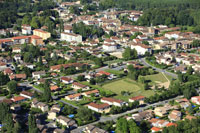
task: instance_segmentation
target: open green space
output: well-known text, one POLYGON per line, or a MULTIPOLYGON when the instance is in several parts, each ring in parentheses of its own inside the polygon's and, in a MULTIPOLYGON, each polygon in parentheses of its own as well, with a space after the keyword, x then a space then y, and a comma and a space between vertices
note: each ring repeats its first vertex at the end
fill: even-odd
POLYGON ((144 90, 143 85, 135 81, 128 78, 124 78, 124 79, 119 80, 106 84, 102 86, 103 89, 111 91, 116 94, 115 98, 124 100, 128 101, 129 98, 132 97, 136 96, 141 95, 148 97, 153 95, 156 93, 152 90, 144 90), (123 91, 129 91, 130 93, 130 95, 126 96, 124 96, 120 93, 123 91))
POLYGON ((119 71, 111 69, 106 69, 105 71, 115 75, 118 75, 123 74, 123 71, 119 71))
POLYGON ((157 74, 144 76, 146 80, 151 80, 151 82, 159 82, 163 83, 168 81, 166 78, 162 73, 159 73, 157 74))

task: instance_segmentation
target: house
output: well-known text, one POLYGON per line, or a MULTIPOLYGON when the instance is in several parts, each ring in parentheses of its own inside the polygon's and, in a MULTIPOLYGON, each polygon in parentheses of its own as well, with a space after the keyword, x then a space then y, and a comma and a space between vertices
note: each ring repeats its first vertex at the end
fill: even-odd
POLYGON ((33 99, 31 106, 31 107, 35 108, 39 108, 40 109, 44 112, 45 112, 49 110, 48 108, 49 108, 47 104, 37 101, 37 99, 33 99))
POLYGON ((132 114, 132 118, 131 116, 130 119, 134 119, 136 122, 140 122, 144 120, 150 120, 153 116, 153 111, 151 110, 145 110, 147 111, 143 111, 135 114, 132 114))
POLYGON ((83 89, 81 90, 86 90, 90 89, 90 87, 77 82, 73 82, 72 84, 72 88, 74 88, 76 90, 83 89))
POLYGON ((178 39, 180 34, 180 32, 178 31, 172 31, 174 32, 169 32, 165 33, 165 37, 169 39, 174 39, 172 38, 177 39, 178 39))
POLYGON ((40 78, 46 74, 45 71, 38 71, 36 72, 32 72, 32 76, 33 78, 39 80, 37 79, 42 79, 40 78))
POLYGON ((15 80, 13 79, 18 80, 24 79, 22 80, 26 79, 26 74, 14 74, 9 76, 10 80, 15 80))
POLYGON ((102 45, 103 50, 107 52, 110 52, 118 50, 117 49, 117 45, 115 44, 110 44, 106 43, 102 45))
POLYGON ((180 66, 176 66, 174 69, 175 72, 179 72, 178 71, 182 73, 186 73, 187 71, 187 67, 184 65, 178 65, 180 66))
POLYGON ((186 120, 187 119, 191 121, 193 119, 197 119, 197 117, 189 115, 188 115, 183 119, 186 120))
POLYGON ((101 97, 101 102, 103 103, 107 103, 107 104, 116 106, 121 107, 126 104, 124 101, 112 98, 103 97, 102 99, 101 97))
POLYGON ((108 133, 108 132, 104 130, 99 128, 92 125, 90 125, 86 126, 83 130, 83 133, 108 133))
POLYGON ((18 104, 14 104, 16 105, 13 105, 9 108, 15 112, 17 112, 21 110, 21 106, 18 104))
POLYGON ((82 36, 77 34, 72 33, 68 33, 62 32, 61 34, 61 38, 59 39, 69 42, 73 42, 74 41, 79 43, 82 42, 82 36))
POLYGON ((131 49, 135 49, 136 50, 138 55, 145 55, 146 52, 151 53, 152 53, 152 48, 151 47, 144 44, 136 43, 138 44, 133 43, 135 44, 131 44, 131 49))
POLYGON ((129 102, 132 102, 139 101, 139 103, 140 105, 145 103, 144 102, 145 97, 143 96, 137 96, 135 97, 129 98, 129 102))
POLYGON ((191 98, 191 102, 194 103, 198 105, 200 105, 200 96, 195 96, 191 98))
POLYGON ((88 67, 90 66, 86 63, 70 63, 68 64, 63 64, 52 66, 50 67, 50 71, 53 71, 60 72, 60 71, 62 67, 65 69, 72 67, 73 67, 77 70, 79 70, 83 68, 84 67, 88 67))
POLYGON ((14 53, 21 53, 21 48, 15 47, 12 49, 13 54, 14 53))
POLYGON ((93 103, 91 103, 87 105, 86 106, 90 109, 99 113, 106 113, 110 112, 110 105, 106 103, 102 104, 98 104, 91 102, 93 103))
POLYGON ((172 121, 176 121, 181 120, 181 112, 176 110, 173 110, 168 116, 169 120, 172 121))
POLYGON ((33 35, 29 36, 30 38, 30 43, 31 43, 36 46, 39 45, 44 45, 43 38, 39 36, 33 35))
POLYGON ((152 126, 162 128, 166 126, 169 122, 168 121, 155 118, 153 118, 150 120, 148 121, 150 122, 152 126))
POLYGON ((52 85, 54 86, 50 86, 50 90, 53 91, 58 91, 60 88, 56 85, 52 85))
POLYGON ((23 24, 21 27, 22 31, 22 34, 26 35, 31 34, 32 34, 32 30, 30 25, 23 24))
POLYGON ((61 81, 66 84, 71 84, 75 81, 73 79, 66 77, 61 77, 61 81))
POLYGON ((22 56, 19 54, 15 54, 13 58, 16 59, 14 60, 18 62, 22 61, 22 56))
POLYGON ((178 124, 174 123, 171 122, 167 124, 166 127, 174 126, 177 127, 177 125, 178 124))
POLYGON ((0 62, 0 70, 2 71, 7 68, 7 63, 3 62, 0 62))
POLYGON ((163 131, 162 130, 162 128, 154 127, 152 127, 151 130, 152 133, 159 132, 163 131))
POLYGON ((75 101, 81 100, 82 98, 82 94, 80 93, 76 93, 78 94, 73 94, 66 96, 65 97, 66 100, 75 101))
POLYGON ((59 111, 52 109, 49 111, 48 110, 48 114, 47 118, 52 120, 56 120, 57 114, 58 116, 59 111))
POLYGON ((52 132, 55 133, 68 133, 68 131, 61 129, 57 128, 52 132))
POLYGON ((36 29, 34 30, 33 31, 33 35, 39 36, 40 37, 44 40, 46 40, 51 37, 51 33, 45 31, 41 29, 36 29))
POLYGON ((168 109, 165 107, 156 107, 154 110, 155 115, 161 117, 165 116, 167 113, 168 109))
POLYGON ((97 90, 93 90, 85 92, 84 92, 81 94, 87 97, 91 97, 89 96, 94 95, 96 97, 100 96, 99 95, 99 91, 97 90))
POLYGON ((32 99, 34 96, 34 94, 30 92, 26 91, 22 91, 20 94, 20 96, 27 97, 25 98, 32 99))
POLYGON ((13 37, 11 38, 13 42, 13 44, 22 44, 27 43, 28 44, 30 40, 30 37, 28 36, 16 36, 18 37, 13 37))
POLYGON ((75 128, 77 127, 77 126, 76 122, 73 120, 68 118, 61 115, 57 117, 56 121, 64 126, 68 127, 66 128, 72 128, 70 129, 75 128))
POLYGON ((27 100, 27 98, 22 96, 18 96, 11 98, 12 101, 16 103, 19 103, 27 100))
POLYGON ((5 68, 3 72, 5 76, 6 75, 10 75, 9 76, 13 74, 14 74, 12 70, 10 68, 6 68, 6 70, 5 68))
POLYGON ((95 75, 99 76, 106 75, 107 76, 109 80, 116 78, 116 76, 115 75, 108 72, 102 71, 100 71, 95 75))
POLYGON ((73 26, 67 25, 65 26, 64 27, 64 33, 72 33, 73 32, 72 27, 73 26))

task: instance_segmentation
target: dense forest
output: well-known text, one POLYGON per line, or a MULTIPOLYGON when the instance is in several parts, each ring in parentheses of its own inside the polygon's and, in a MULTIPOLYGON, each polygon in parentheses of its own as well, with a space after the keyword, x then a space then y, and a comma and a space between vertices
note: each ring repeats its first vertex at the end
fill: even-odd
POLYGON ((39 11, 41 11, 53 8, 57 5, 51 0, 41 0, 40 2, 36 3, 32 3, 32 0, 6 0, 0 4, 0 29, 5 28, 13 27, 12 26, 12 24, 16 23, 17 19, 23 16, 23 13, 30 13, 35 14, 39 11))

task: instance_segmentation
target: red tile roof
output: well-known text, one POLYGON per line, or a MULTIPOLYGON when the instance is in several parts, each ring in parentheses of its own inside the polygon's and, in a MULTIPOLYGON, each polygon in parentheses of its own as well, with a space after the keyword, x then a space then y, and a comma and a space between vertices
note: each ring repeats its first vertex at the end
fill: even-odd
POLYGON ((88 106, 91 106, 98 109, 103 109, 109 107, 110 107, 110 105, 106 103, 102 104, 98 104, 91 102, 93 103, 88 104, 88 106))
POLYGON ((138 96, 130 98, 132 100, 140 100, 146 98, 143 96, 138 96))
POLYGON ((117 99, 104 97, 100 100, 108 101, 114 103, 112 102, 121 103, 124 101, 120 100, 117 99))
POLYGON ((18 96, 11 99, 13 102, 23 101, 22 100, 28 99, 22 96, 18 96))
POLYGON ((61 80, 67 81, 71 81, 73 79, 66 77, 61 77, 61 80))
POLYGON ((156 127, 152 127, 151 130, 157 132, 163 130, 160 128, 156 127))
POLYGON ((175 123, 171 123, 171 122, 167 124, 166 127, 173 126, 177 126, 177 124, 175 123))

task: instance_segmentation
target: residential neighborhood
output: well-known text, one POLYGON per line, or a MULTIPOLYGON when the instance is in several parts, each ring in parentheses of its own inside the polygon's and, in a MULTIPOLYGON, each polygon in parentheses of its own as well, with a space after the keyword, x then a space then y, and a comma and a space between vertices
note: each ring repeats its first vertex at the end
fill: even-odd
POLYGON ((162 132, 166 133, 177 132, 199 132, 200 122, 200 18, 199 12, 200 6, 199 0, 193 0, 189 1, 183 0, 165 1, 157 0, 153 1, 129 0, 52 0, 30 0, 12 1, 0 0, 0 132, 33 133, 133 133, 147 133, 162 132))

